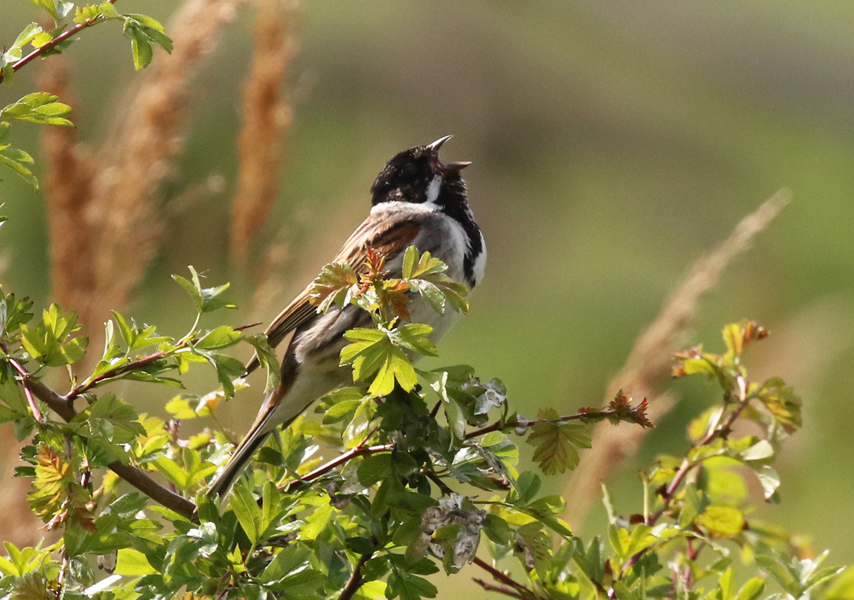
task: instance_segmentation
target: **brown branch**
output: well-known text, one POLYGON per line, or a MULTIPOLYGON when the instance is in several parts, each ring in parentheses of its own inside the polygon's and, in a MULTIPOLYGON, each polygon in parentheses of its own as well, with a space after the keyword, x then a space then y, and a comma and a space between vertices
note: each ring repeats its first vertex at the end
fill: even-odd
POLYGON ((362 555, 356 565, 350 577, 342 590, 338 600, 350 600, 352 597, 364 582, 361 572, 364 566, 367 562, 373 556, 373 552, 362 555))
POLYGON ((519 421, 497 422, 493 424, 466 434, 465 439, 470 439, 484 435, 491 432, 517 428, 529 428, 539 423, 561 423, 567 421, 590 419, 596 420, 606 418, 618 414, 618 411, 611 409, 605 409, 601 411, 578 412, 570 415, 562 416, 555 420, 543 419, 519 421))
POLYGON ((533 592, 523 585, 517 582, 510 577, 478 557, 474 557, 473 563, 485 570, 496 580, 518 591, 524 597, 526 598, 537 597, 533 592))
POLYGON ((472 580, 479 585, 486 591, 492 591, 523 600, 528 600, 523 595, 513 590, 506 587, 494 585, 477 578, 473 578, 472 580))
POLYGON ((305 485, 337 467, 359 456, 368 455, 390 451, 394 449, 395 444, 386 444, 382 445, 367 447, 357 447, 340 455, 334 459, 312 471, 308 474, 298 479, 293 480, 284 485, 281 489, 289 493, 296 489, 305 485))
MULTIPOLYGON (((108 465, 109 468, 133 486, 160 504, 188 518, 192 518, 196 509, 195 503, 174 493, 159 484, 138 468, 123 463, 119 461, 114 461, 108 465)), ((78 413, 68 401, 40 381, 32 380, 27 374, 26 379, 35 395, 44 402, 66 422, 70 422, 78 413)))
POLYGON ((449 496, 454 493, 452 489, 446 484, 442 481, 440 477, 431 469, 425 467, 420 471, 438 487, 442 494, 449 496))
MULTIPOLYGON (((16 72, 21 68, 35 59, 56 47, 56 46, 69 39, 84 29, 108 20, 102 17, 87 20, 83 23, 78 24, 59 35, 39 48, 37 48, 17 62, 11 68, 16 72)), ((0 72, 0 83, 2 83, 4 78, 2 72, 0 72)), ((117 0, 106 0, 113 5, 117 0)))
MULTIPOLYGON (((160 351, 127 364, 110 370, 98 376, 87 382, 83 382, 75 387, 63 397, 68 402, 72 402, 82 394, 101 383, 112 378, 120 376, 156 361, 167 357, 171 352, 160 351)), ((177 345, 174 349, 179 349, 186 345, 177 345)))

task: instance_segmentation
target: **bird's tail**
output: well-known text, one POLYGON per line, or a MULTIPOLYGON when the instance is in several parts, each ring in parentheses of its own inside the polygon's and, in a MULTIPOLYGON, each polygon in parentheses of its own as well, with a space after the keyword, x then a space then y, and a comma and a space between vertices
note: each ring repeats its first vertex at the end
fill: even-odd
POLYGON ((209 487, 207 494, 212 497, 224 498, 251 460, 256 450, 262 446, 272 431, 265 431, 259 427, 250 433, 237 448, 224 468, 209 487))

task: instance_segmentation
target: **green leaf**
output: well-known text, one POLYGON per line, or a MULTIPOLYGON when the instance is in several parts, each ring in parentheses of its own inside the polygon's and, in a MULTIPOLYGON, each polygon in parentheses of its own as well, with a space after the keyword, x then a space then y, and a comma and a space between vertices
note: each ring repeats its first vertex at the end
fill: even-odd
POLYGON ((274 558, 263 572, 260 579, 261 583, 268 583, 281 580, 306 565, 311 555, 311 550, 302 544, 297 543, 287 546, 278 554, 274 558))
POLYGON ((562 424, 558 423, 559 415, 552 409, 540 410, 538 417, 541 421, 546 420, 554 422, 539 422, 531 427, 531 433, 526 441, 530 444, 536 446, 534 457, 546 475, 552 475, 574 469, 579 461, 578 448, 590 448, 589 428, 586 424, 578 423, 566 423, 562 424))
POLYGON ((107 19, 116 19, 120 18, 112 3, 106 1, 98 5, 88 5, 81 7, 77 7, 75 15, 74 22, 78 24, 83 24, 90 23, 95 20, 100 18, 107 19))
POLYGON ((318 307, 318 312, 327 312, 334 302, 341 309, 349 304, 359 289, 358 283, 359 279, 354 270, 348 265, 340 263, 330 263, 325 265, 311 286, 310 299, 311 303, 318 307))
POLYGON ((244 336, 243 341, 247 342, 253 347, 261 365, 266 371, 266 377, 264 390, 264 394, 268 394, 278 386, 280 381, 280 366, 274 349, 270 347, 266 335, 262 334, 258 334, 250 336, 244 336))
POLYGON ((29 1, 46 10, 57 23, 65 18, 74 8, 74 4, 63 0, 31 0, 29 1))
MULTIPOLYGON (((138 415, 132 406, 117 398, 113 393, 107 393, 76 416, 70 424, 84 424, 88 430, 90 435, 98 437, 117 444, 131 443, 138 435, 145 435, 145 429, 138 421, 138 415)), ((84 433, 79 428, 77 432, 84 433)))
POLYGON ((703 513, 696 518, 695 522, 709 531, 713 537, 732 537, 740 533, 744 529, 745 524, 742 512, 735 508, 726 506, 708 506, 703 513))
POLYGON ((232 309, 237 308, 235 304, 220 297, 231 285, 227 283, 223 285, 210 288, 202 288, 199 275, 191 264, 188 268, 191 273, 191 281, 177 275, 172 275, 172 278, 190 295, 197 310, 200 314, 210 312, 224 308, 232 309))
POLYGON ((46 92, 36 92, 27 95, 16 102, 0 109, 0 118, 20 120, 43 124, 49 124, 73 127, 73 123, 65 117, 71 113, 71 107, 58 101, 58 97, 46 92))
POLYGON ((139 576, 157 573, 158 571, 152 567, 147 558, 143 553, 131 548, 121 548, 118 551, 115 573, 119 575, 130 576, 139 576))
POLYGON ((405 282, 420 293, 430 306, 440 314, 444 314, 447 303, 457 312, 467 313, 468 304, 465 298, 468 292, 467 288, 463 285, 455 282, 444 273, 448 266, 438 259, 432 257, 429 251, 419 256, 418 251, 414 246, 409 246, 405 252, 402 271, 405 282))
POLYGON ((234 487, 230 499, 230 505, 244 531, 252 544, 257 543, 263 530, 263 516, 262 511, 253 495, 251 491, 251 484, 245 483, 245 480, 240 480, 234 487))
POLYGON ((398 345, 422 355, 431 356, 438 356, 438 352, 435 345, 428 337, 434 330, 431 326, 423 324, 408 324, 396 328, 391 331, 393 341, 398 345))
POLYGON ((42 322, 32 328, 21 323, 22 342, 26 350, 35 359, 47 366, 63 366, 79 361, 85 354, 88 338, 83 337, 69 338, 77 329, 77 314, 73 311, 63 312, 58 305, 52 304, 43 314, 42 322))
POLYGON ((330 498, 326 497, 326 504, 315 509, 306 519, 306 523, 301 530, 301 539, 310 540, 314 540, 321 534, 334 513, 334 508, 328 503, 330 498))
POLYGON ((187 489, 189 481, 188 473, 173 460, 165 456, 160 456, 150 463, 163 475, 172 483, 180 489, 187 489))
MULTIPOLYGON (((346 331, 343 337, 352 342, 341 351, 341 365, 352 364, 354 379, 364 381, 372 380, 369 391, 373 397, 389 395, 393 390, 396 381, 404 391, 411 391, 417 383, 417 375, 409 360, 400 348, 395 345, 393 339, 394 331, 359 328, 346 331)), ((410 337, 418 338, 418 332, 423 330, 415 329, 410 337)))
POLYGON ((195 347, 208 350, 225 348, 236 344, 243 338, 242 333, 229 326, 223 325, 209 332, 200 339, 194 345, 195 347))
POLYGON ((390 600, 398 596, 403 600, 419 600, 422 598, 435 598, 438 592, 437 588, 427 580, 421 577, 402 571, 396 571, 389 575, 387 583, 386 595, 390 600))
MULTIPOLYGON (((854 567, 848 567, 832 581, 824 593, 825 600, 854 600, 854 567)), ((740 598, 736 600, 744 600, 740 598)))
MULTIPOLYGON (((36 189, 39 189, 38 181, 27 165, 35 164, 32 158, 28 153, 21 150, 12 149, 7 145, 0 145, 0 164, 4 165, 13 171, 36 189)), ((8 123, 0 123, 0 129, 3 125, 8 126, 8 123)))
POLYGON ((389 453, 381 453, 372 455, 364 459, 359 465, 357 471, 359 482, 366 487, 370 487, 382 480, 392 475, 392 455, 390 451, 389 453))
POLYGON ((763 593, 765 585, 764 579, 758 577, 754 577, 747 581, 741 588, 735 598, 735 600, 755 600, 763 593))
POLYGON ((168 52, 172 52, 172 41, 164 32, 163 26, 155 20, 144 15, 134 14, 127 14, 120 17, 124 19, 123 33, 132 41, 132 52, 134 65, 136 70, 141 70, 149 65, 153 56, 152 43, 161 47, 168 52))

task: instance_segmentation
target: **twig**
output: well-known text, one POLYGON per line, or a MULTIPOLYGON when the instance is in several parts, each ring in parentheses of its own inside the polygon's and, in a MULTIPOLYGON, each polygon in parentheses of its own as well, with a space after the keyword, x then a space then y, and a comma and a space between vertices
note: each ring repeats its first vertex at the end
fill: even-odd
POLYGON ((10 359, 10 363, 13 367, 22 377, 22 384, 28 404, 35 418, 40 424, 44 424, 44 418, 36 403, 33 393, 30 387, 29 375, 20 363, 14 359, 10 359))
POLYGON ((438 475, 431 469, 423 468, 421 472, 429 478, 439 489, 444 495, 449 496, 454 492, 448 485, 444 483, 438 475))
POLYGON ((509 588, 488 583, 478 578, 473 578, 473 581, 482 587, 486 591, 492 591, 523 600, 526 600, 523 595, 509 588))
POLYGON ((361 574, 362 569, 367 562, 373 556, 373 552, 362 555, 356 565, 350 577, 342 590, 338 600, 349 600, 361 586, 364 582, 363 578, 361 574))
MULTIPOLYGON (((69 39, 84 29, 107 20, 100 16, 94 19, 90 19, 82 23, 78 24, 64 32, 42 46, 37 48, 17 62, 11 68, 16 72, 21 68, 41 55, 51 50, 63 42, 69 39)), ((0 71, 0 83, 2 83, 4 76, 0 71)), ((117 0, 107 0, 109 3, 114 4, 117 0)))
POLYGON ((478 557, 475 557, 472 562, 489 573, 495 580, 507 585, 521 593, 524 597, 529 598, 536 595, 533 592, 523 585, 517 582, 499 570, 484 561, 478 557))
POLYGON ((66 402, 70 403, 84 393, 106 380, 117 377, 156 361, 168 357, 168 352, 160 351, 153 354, 137 360, 129 362, 125 365, 112 369, 88 381, 84 381, 66 394, 64 398, 66 402))
MULTIPOLYGON (((709 430, 706 435, 692 446, 691 450, 708 445, 718 438, 725 439, 731 431, 732 426, 752 398, 746 394, 746 381, 740 375, 738 379, 739 389, 739 395, 736 407, 722 424, 709 430)), ((663 506, 648 519, 647 525, 654 525, 669 507, 679 487, 689 471, 699 464, 685 458, 676 474, 662 495, 663 506)))
MULTIPOLYGON (((740 375, 737 379, 738 387, 738 395, 735 407, 723 422, 716 426, 709 429, 701 439, 694 443, 688 453, 695 449, 709 445, 716 439, 726 439, 732 429, 733 425, 753 397, 747 393, 747 382, 740 375)), ((651 526, 659 520, 669 508, 687 474, 703 460, 697 462, 689 460, 686 456, 670 483, 662 495, 662 507, 647 519, 645 524, 651 526)), ((649 547, 631 557, 624 566, 623 572, 628 572, 649 549, 649 547)), ((694 553, 694 558, 699 552, 699 548, 694 552, 689 545, 689 552, 694 553)))
POLYGON ((529 428, 539 423, 561 423, 567 421, 590 419, 596 420, 606 418, 617 414, 618 410, 606 409, 605 410, 593 412, 580 412, 569 415, 562 416, 555 420, 543 419, 539 419, 531 421, 521 421, 497 422, 493 424, 466 434, 465 439, 470 439, 484 435, 491 432, 515 428, 529 428))
MULTIPOLYGON (((186 517, 193 518, 196 508, 193 502, 174 493, 159 484, 138 468, 123 463, 119 461, 114 461, 107 466, 109 468, 133 486, 160 504, 186 517)), ((29 378, 29 374, 27 374, 24 381, 28 381, 35 396, 44 402, 65 421, 69 422, 78 414, 71 404, 64 398, 42 383, 29 378)))
POLYGON ((312 471, 299 479, 290 481, 282 487, 283 491, 290 492, 314 480, 337 467, 359 456, 368 455, 385 452, 389 452, 395 448, 395 444, 385 444, 381 445, 368 447, 357 447, 340 455, 334 459, 312 471))

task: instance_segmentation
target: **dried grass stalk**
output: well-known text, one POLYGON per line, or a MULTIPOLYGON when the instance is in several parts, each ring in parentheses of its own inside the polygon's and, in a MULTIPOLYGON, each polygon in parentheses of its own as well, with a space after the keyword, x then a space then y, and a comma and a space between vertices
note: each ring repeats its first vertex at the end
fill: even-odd
MULTIPOLYGON (((49 234, 49 251, 51 266, 52 299, 67 308, 73 308, 84 314, 88 313, 95 280, 93 253, 93 232, 87 216, 94 170, 90 152, 78 142, 77 129, 51 126, 41 128, 41 143, 45 166, 44 186, 49 234)), ((62 98, 64 102, 73 105, 68 89, 68 61, 61 55, 44 62, 39 77, 39 87, 62 98)))
MULTIPOLYGON (((740 222, 726 240, 710 253, 696 261, 687 276, 668 298, 656 319, 637 340, 626 363, 608 386, 605 400, 609 402, 620 388, 637 399, 648 397, 651 402, 653 421, 665 414, 676 401, 671 396, 654 396, 654 390, 669 376, 672 357, 687 329, 696 317, 698 299, 716 285, 722 273, 732 260, 750 248, 753 238, 767 227, 792 198, 789 190, 781 190, 740 222)), ((627 457, 635 452, 646 431, 636 427, 613 427, 604 421, 595 428, 592 440, 592 450, 584 455, 564 491, 564 496, 572 510, 568 520, 576 526, 582 522, 594 499, 598 496, 601 481, 627 457)))
POLYGON ((297 48, 294 33, 295 3, 291 0, 257 0, 258 8, 254 31, 254 50, 250 70, 244 86, 242 115, 243 121, 239 144, 240 160, 237 189, 232 208, 231 259, 235 265, 244 266, 253 240, 266 221, 278 190, 278 173, 282 158, 282 141, 293 118, 293 112, 289 96, 282 91, 291 60, 297 48))
POLYGON ((124 307, 131 291, 141 280, 158 249, 165 227, 156 193, 170 171, 170 163, 183 149, 183 132, 190 104, 192 79, 215 48, 221 27, 233 20, 236 8, 245 0, 185 0, 167 29, 173 34, 174 50, 171 56, 159 56, 139 81, 136 95, 121 114, 113 136, 100 153, 101 168, 94 182, 89 215, 99 230, 95 251, 95 281, 92 306, 82 320, 90 325, 106 318, 109 310, 124 307))

